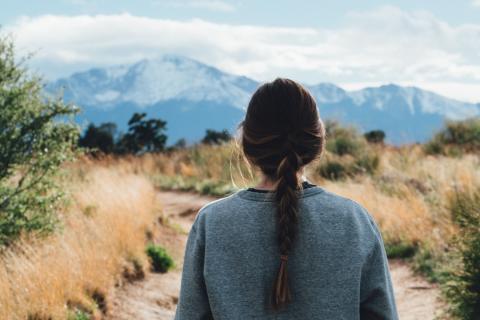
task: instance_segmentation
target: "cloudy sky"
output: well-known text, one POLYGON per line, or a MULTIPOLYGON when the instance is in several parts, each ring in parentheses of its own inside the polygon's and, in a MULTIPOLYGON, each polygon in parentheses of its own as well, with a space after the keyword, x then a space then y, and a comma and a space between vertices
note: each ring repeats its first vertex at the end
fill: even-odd
POLYGON ((35 52, 31 66, 48 79, 66 76, 73 72, 99 66, 132 63, 144 58, 152 58, 167 53, 179 54, 190 57, 232 73, 245 75, 260 81, 269 80, 277 76, 286 76, 308 84, 323 82, 333 82, 347 89, 354 89, 387 83, 419 86, 459 100, 480 102, 480 0, 408 0, 390 1, 368 0, 356 1, 284 0, 268 1, 246 0, 241 1, 211 0, 27 0, 4 3, 0 12, 1 32, 12 34, 21 53, 35 52))

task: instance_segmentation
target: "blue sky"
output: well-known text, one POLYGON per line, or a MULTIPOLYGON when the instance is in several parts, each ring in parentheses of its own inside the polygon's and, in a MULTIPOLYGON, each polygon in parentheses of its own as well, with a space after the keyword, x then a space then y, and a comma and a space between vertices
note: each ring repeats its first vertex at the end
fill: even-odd
POLYGON ((445 0, 422 0, 383 1, 373 0, 351 1, 308 1, 149 0, 126 1, 122 0, 79 0, 12 1, 2 4, 0 20, 4 32, 13 34, 20 53, 36 52, 32 62, 33 68, 51 79, 96 66, 131 63, 144 58, 152 58, 167 53, 183 54, 235 74, 241 74, 260 80, 268 80, 276 76, 287 76, 307 83, 334 82, 348 89, 393 82, 406 85, 416 85, 462 100, 480 102, 480 0, 449 1, 445 0))
POLYGON ((92 0, 25 0, 23 1, 12 1, 2 4, 0 19, 3 25, 11 23, 21 16, 35 16, 48 14, 61 15, 96 14, 116 14, 126 12, 136 15, 154 18, 164 18, 185 20, 195 17, 221 23, 300 27, 334 27, 340 25, 346 13, 353 11, 371 10, 380 6, 391 5, 407 10, 424 10, 430 12, 439 18, 449 23, 455 24, 476 23, 480 22, 480 5, 476 7, 472 0, 403 0, 391 1, 369 0, 354 1, 350 0, 338 1, 313 0, 305 1, 280 0, 272 1, 251 0, 235 1, 193 1, 171 0, 92 0))

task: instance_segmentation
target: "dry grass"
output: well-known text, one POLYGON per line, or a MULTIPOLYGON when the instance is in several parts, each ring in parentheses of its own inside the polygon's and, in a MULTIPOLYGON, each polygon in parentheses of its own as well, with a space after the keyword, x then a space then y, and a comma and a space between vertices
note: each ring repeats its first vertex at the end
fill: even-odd
POLYGON ((396 196, 389 196, 377 190, 373 181, 369 179, 365 179, 362 183, 349 182, 345 183, 329 183, 325 186, 327 190, 334 192, 355 200, 363 205, 374 217, 380 226, 386 242, 401 243, 409 243, 416 244, 422 241, 425 237, 424 231, 433 229, 433 216, 430 212, 428 205, 414 191, 402 185, 400 189, 403 193, 402 197, 396 196))
MULTIPOLYGON (((0 258, 0 319, 27 319, 29 315, 51 316, 55 319, 65 319, 68 309, 79 307, 100 315, 97 304, 91 299, 94 291, 108 297, 108 290, 121 280, 121 274, 125 265, 134 260, 144 264, 145 233, 155 219, 155 191, 152 183, 159 176, 186 179, 195 182, 212 181, 216 183, 242 187, 254 185, 255 175, 240 156, 239 148, 231 144, 223 146, 201 146, 197 148, 176 151, 168 154, 146 155, 141 157, 105 158, 99 161, 84 160, 70 169, 66 183, 74 201, 62 217, 64 228, 45 240, 25 239, 15 247, 7 250, 0 258)), ((443 251, 456 231, 448 209, 449 198, 458 190, 473 190, 480 186, 480 157, 473 155, 466 155, 460 158, 451 158, 440 156, 426 156, 418 145, 396 148, 386 146, 373 149, 380 157, 380 168, 375 175, 361 175, 341 181, 327 181, 317 174, 318 161, 307 169, 307 178, 329 190, 356 200, 370 211, 379 224, 386 243, 403 243, 416 246, 428 246, 429 250, 443 251)))
MULTIPOLYGON (((306 177, 329 190, 358 201, 370 211, 380 226, 386 242, 391 244, 402 243, 415 246, 426 244, 435 250, 443 250, 457 230, 452 222, 448 208, 448 203, 452 193, 459 189, 474 189, 480 185, 480 158, 472 154, 467 154, 459 158, 425 155, 420 145, 412 145, 399 148, 379 145, 370 147, 380 158, 379 170, 373 175, 361 175, 341 181, 329 181, 319 176, 317 169, 324 157, 307 168, 306 177)), ((150 177, 165 176, 172 179, 166 182, 178 182, 171 187, 177 187, 179 181, 192 184, 208 180, 217 183, 239 187, 255 185, 255 176, 240 155, 239 147, 232 143, 222 146, 201 146, 190 149, 176 151, 170 154, 152 155, 129 160, 138 172, 146 172, 150 177)), ((161 186, 169 188, 167 184, 161 186)))
POLYGON ((416 245, 420 243, 428 243, 430 247, 441 249, 447 246, 456 229, 451 219, 448 207, 450 197, 458 190, 472 190, 480 186, 480 158, 472 154, 459 158, 425 156, 417 145, 405 148, 386 150, 382 153, 380 173, 373 177, 367 176, 341 182, 321 181, 327 189, 356 200, 367 208, 379 223, 386 241, 395 243, 402 242, 416 245))
POLYGON ((119 166, 108 168, 96 167, 85 164, 71 168, 69 179, 69 188, 73 195, 73 202, 62 217, 64 227, 55 234, 46 239, 40 240, 25 239, 15 247, 7 250, 0 258, 0 319, 26 319, 35 315, 42 319, 50 319, 66 319, 69 309, 80 308, 98 315, 101 311, 91 297, 96 295, 102 299, 120 278, 123 269, 129 261, 136 260, 141 263, 146 263, 144 254, 146 230, 154 219, 155 205, 155 192, 150 182, 143 177, 130 174, 128 170, 119 166))

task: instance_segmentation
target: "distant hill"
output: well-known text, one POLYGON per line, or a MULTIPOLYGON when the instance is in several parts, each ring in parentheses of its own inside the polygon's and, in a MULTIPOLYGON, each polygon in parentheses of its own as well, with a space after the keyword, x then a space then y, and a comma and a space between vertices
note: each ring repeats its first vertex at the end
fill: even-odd
MULTIPOLYGON (((259 83, 246 77, 233 75, 191 59, 175 55, 167 55, 153 60, 142 60, 135 64, 93 69, 75 74, 51 83, 47 87, 47 91, 54 93, 63 89, 65 99, 82 107, 83 113, 78 118, 79 123, 92 122, 97 124, 108 121, 117 123, 119 129, 124 131, 129 118, 135 112, 145 111, 151 117, 158 117, 167 121, 169 142, 170 145, 180 138, 185 138, 190 142, 198 141, 202 138, 207 128, 220 130, 226 128, 233 131, 242 118, 250 97, 259 83)), ((385 131, 389 142, 396 144, 426 141, 434 131, 440 128, 446 118, 459 119, 480 115, 480 104, 467 103, 447 98, 437 94, 414 87, 404 87, 393 84, 354 91, 346 91, 333 84, 322 83, 308 87, 316 99, 322 119, 334 119, 357 126, 361 131, 380 129, 385 131)))

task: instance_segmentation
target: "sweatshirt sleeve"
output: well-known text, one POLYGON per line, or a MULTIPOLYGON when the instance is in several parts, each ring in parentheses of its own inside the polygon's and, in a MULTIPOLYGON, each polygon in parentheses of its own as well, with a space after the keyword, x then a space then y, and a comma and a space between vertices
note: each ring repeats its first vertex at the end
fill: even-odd
POLYGON ((374 320, 378 319, 385 320, 396 320, 398 319, 392 282, 389 270, 388 261, 381 234, 374 220, 369 215, 369 220, 375 234, 375 242, 371 251, 362 269, 361 284, 361 290, 360 319, 374 320))
POLYGON ((202 234, 197 229, 195 223, 189 234, 185 253, 181 285, 181 289, 175 317, 175 320, 200 320, 213 319, 210 308, 203 275, 204 255, 204 240, 202 234))

